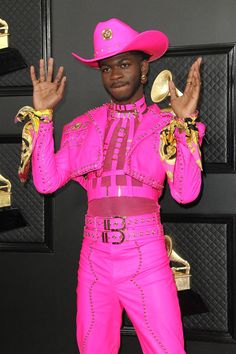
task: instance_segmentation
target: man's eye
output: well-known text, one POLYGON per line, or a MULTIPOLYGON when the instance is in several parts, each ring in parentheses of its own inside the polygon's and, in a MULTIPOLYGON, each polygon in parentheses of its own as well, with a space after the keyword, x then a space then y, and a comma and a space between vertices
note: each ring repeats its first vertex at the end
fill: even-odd
POLYGON ((121 66, 123 68, 128 68, 129 66, 129 64, 127 63, 122 63, 121 66))
POLYGON ((110 68, 108 67, 102 67, 101 70, 104 74, 105 73, 109 72, 110 68))

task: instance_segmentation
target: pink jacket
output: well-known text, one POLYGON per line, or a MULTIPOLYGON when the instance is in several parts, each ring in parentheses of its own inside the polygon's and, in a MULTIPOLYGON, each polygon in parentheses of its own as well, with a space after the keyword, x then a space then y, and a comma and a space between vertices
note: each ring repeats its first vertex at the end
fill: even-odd
MULTIPOLYGON (((86 190, 86 173, 102 168, 103 162, 103 140, 106 124, 108 104, 102 106, 94 109, 76 118, 64 127, 60 149, 54 154, 53 123, 45 124, 41 122, 37 139, 33 153, 32 164, 32 170, 34 183, 38 191, 45 194, 54 192, 71 179, 77 180, 86 190)), ((166 174, 165 165, 161 160, 159 152, 160 132, 170 121, 174 117, 169 113, 162 113, 156 104, 150 106, 148 112, 143 114, 143 118, 136 132, 131 148, 127 157, 124 170, 126 174, 131 176, 156 189, 160 190, 160 196, 166 174)), ((177 156, 174 171, 174 177, 173 182, 168 180, 173 198, 180 203, 188 203, 194 200, 198 196, 201 186, 201 171, 190 152, 185 140, 185 133, 176 133, 177 143, 177 156)), ((200 145, 204 134, 205 126, 201 123, 197 123, 199 133, 200 145)))

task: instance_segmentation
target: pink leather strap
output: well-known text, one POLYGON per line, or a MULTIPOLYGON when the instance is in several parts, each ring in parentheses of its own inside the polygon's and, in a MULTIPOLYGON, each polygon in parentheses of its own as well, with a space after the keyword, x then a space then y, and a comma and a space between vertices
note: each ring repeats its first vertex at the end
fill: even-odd
POLYGON ((159 214, 155 213, 146 214, 124 217, 126 216, 102 217, 95 217, 86 215, 85 220, 84 237, 90 238, 93 240, 97 240, 102 242, 107 243, 119 244, 125 241, 133 240, 144 237, 146 238, 150 236, 151 237, 159 236, 159 237, 163 235, 163 230, 161 225, 160 218, 159 214))
POLYGON ((108 112, 108 116, 112 119, 113 118, 129 118, 133 116, 137 115, 139 120, 143 119, 142 118, 142 115, 147 109, 146 101, 144 95, 143 97, 134 103, 123 105, 115 104, 114 102, 110 103, 108 112))
POLYGON ((137 227, 143 227, 152 226, 159 222, 160 222, 160 218, 159 214, 155 213, 147 213, 149 214, 144 214, 132 216, 124 216, 104 217, 98 216, 94 217, 87 214, 85 217, 85 227, 88 228, 100 230, 104 231, 105 230, 133 229, 137 227))
POLYGON ((158 200, 160 193, 159 191, 149 186, 145 185, 141 186, 143 187, 129 185, 131 186, 103 186, 105 187, 100 186, 97 188, 92 189, 92 188, 87 189, 88 199, 88 201, 95 199, 107 197, 119 197, 123 196, 136 197, 142 197, 151 199, 158 200))
POLYGON ((138 120, 147 108, 144 97, 143 97, 134 104, 124 105, 111 104, 109 108, 108 117, 108 123, 104 140, 103 163, 103 167, 94 173, 89 173, 87 177, 87 183, 86 187, 88 195, 88 202, 97 199, 102 199, 108 197, 141 197, 157 201, 161 193, 151 186, 143 183, 124 172, 124 169, 126 157, 129 152, 136 130, 139 124, 138 120))
POLYGON ((159 231, 154 227, 150 228, 146 228, 145 230, 135 230, 131 231, 123 230, 125 231, 120 230, 114 231, 107 231, 89 230, 85 228, 84 231, 84 236, 85 238, 89 238, 95 241, 99 241, 105 243, 120 244, 127 241, 136 240, 140 238, 146 238, 150 237, 155 238, 160 235, 159 231))

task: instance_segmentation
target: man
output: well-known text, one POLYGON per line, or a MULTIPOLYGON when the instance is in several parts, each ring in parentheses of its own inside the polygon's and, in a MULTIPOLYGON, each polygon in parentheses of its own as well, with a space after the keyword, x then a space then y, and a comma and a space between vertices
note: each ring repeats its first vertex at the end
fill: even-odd
POLYGON ((47 75, 44 71, 44 62, 40 59, 39 79, 36 78, 35 69, 31 66, 31 76, 34 89, 33 98, 34 108, 33 115, 41 120, 34 144, 32 167, 34 182, 38 191, 42 193, 52 193, 71 179, 80 183, 88 191, 88 209, 85 221, 84 236, 78 273, 77 304, 77 337, 80 354, 117 354, 120 345, 121 310, 125 309, 136 330, 144 354, 164 353, 175 354, 185 353, 180 312, 177 297, 177 293, 165 246, 163 229, 160 220, 158 200, 162 192, 164 179, 167 174, 172 196, 180 203, 189 203, 198 196, 201 184, 201 166, 198 145, 201 141, 204 133, 204 126, 200 123, 195 123, 197 105, 200 89, 200 68, 201 58, 197 59, 190 69, 183 97, 177 97, 174 83, 170 81, 171 104, 176 116, 171 113, 164 113, 155 105, 147 107, 143 94, 143 87, 147 80, 148 66, 150 61, 157 59, 164 54, 168 46, 168 38, 160 31, 148 31, 139 33, 118 19, 111 19, 97 25, 94 34, 95 57, 91 59, 84 59, 73 53, 76 58, 87 65, 100 69, 104 87, 111 97, 111 102, 86 113, 65 126, 59 151, 55 154, 52 133, 52 111, 62 98, 66 80, 61 66, 53 80, 53 58, 49 59, 47 75))

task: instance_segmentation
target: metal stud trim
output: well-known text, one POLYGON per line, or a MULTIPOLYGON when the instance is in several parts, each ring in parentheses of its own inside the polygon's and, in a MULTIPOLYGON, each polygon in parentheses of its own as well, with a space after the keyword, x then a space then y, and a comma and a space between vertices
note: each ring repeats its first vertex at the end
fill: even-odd
POLYGON ((89 288, 89 298, 91 314, 91 319, 90 324, 88 328, 87 332, 84 337, 82 347, 82 353, 80 354, 85 354, 86 352, 86 347, 88 339, 94 327, 95 319, 95 314, 93 296, 93 289, 98 280, 98 278, 94 270, 91 258, 92 253, 93 249, 91 244, 90 246, 90 251, 88 257, 89 264, 90 268, 91 271, 94 276, 94 279, 91 284, 89 288))
POLYGON ((145 301, 145 296, 143 288, 138 283, 135 279, 140 273, 141 271, 143 259, 142 254, 141 248, 138 243, 139 242, 135 241, 135 244, 137 248, 139 260, 138 267, 136 272, 130 280, 137 288, 140 291, 142 304, 143 310, 144 319, 146 327, 148 330, 148 331, 155 340, 164 353, 168 354, 168 352, 166 348, 162 342, 158 337, 158 334, 154 333, 149 322, 147 312, 147 307, 145 301))

